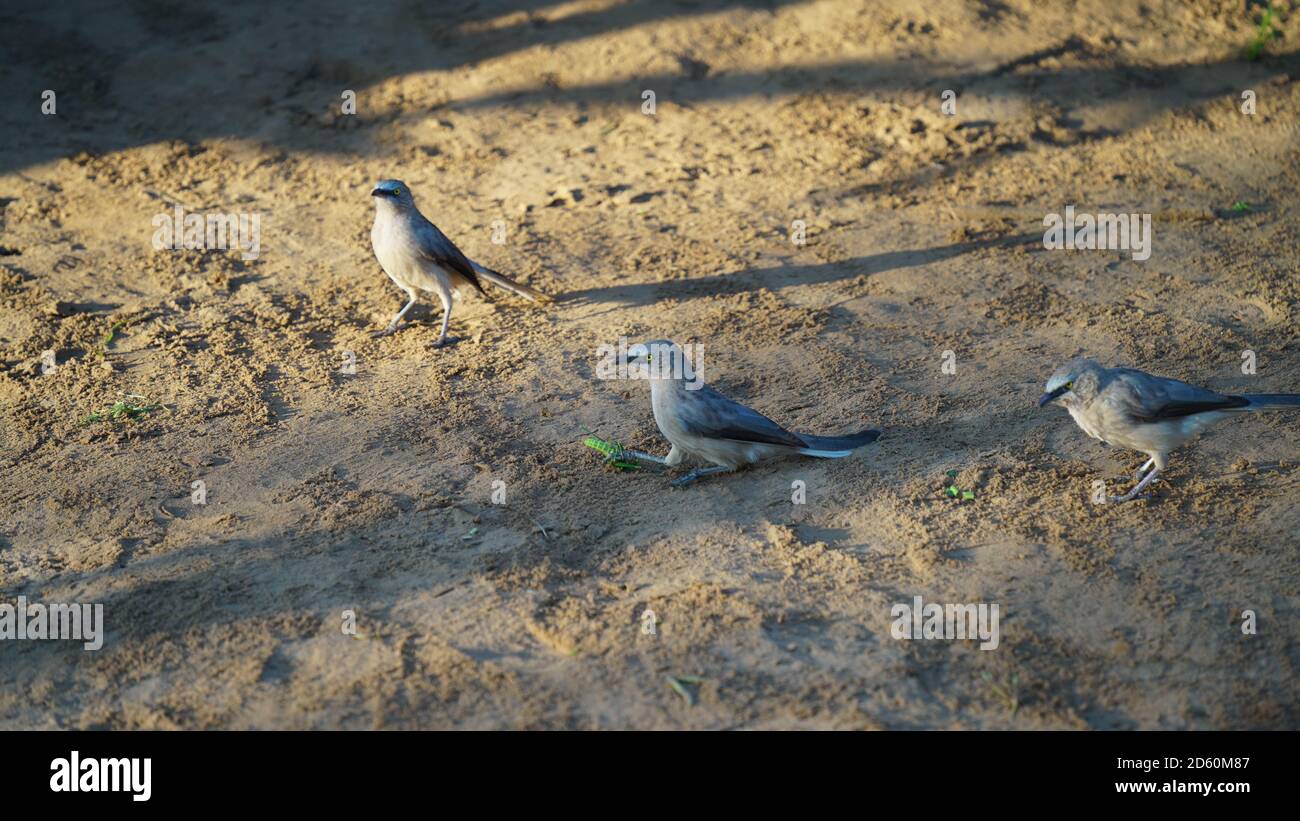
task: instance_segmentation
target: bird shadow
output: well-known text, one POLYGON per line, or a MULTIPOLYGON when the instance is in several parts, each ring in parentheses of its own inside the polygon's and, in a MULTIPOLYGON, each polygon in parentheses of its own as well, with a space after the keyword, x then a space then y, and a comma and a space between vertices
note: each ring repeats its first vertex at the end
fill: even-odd
POLYGON ((1041 239, 1041 235, 1024 233, 1013 236, 973 240, 932 247, 887 251, 847 260, 807 265, 782 265, 747 269, 740 271, 656 282, 618 284, 569 292, 565 296, 565 302, 590 303, 612 303, 632 307, 647 306, 666 299, 682 301, 703 297, 726 296, 765 289, 777 291, 787 287, 822 284, 928 265, 980 250, 1028 245, 1041 239))

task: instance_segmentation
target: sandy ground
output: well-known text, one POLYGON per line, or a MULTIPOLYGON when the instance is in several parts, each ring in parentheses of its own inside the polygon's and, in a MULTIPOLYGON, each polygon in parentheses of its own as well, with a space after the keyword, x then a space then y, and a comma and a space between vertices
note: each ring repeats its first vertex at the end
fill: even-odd
POLYGON ((0 599, 103 603, 108 637, 98 653, 71 642, 0 642, 0 728, 1297 728, 1300 416, 1235 418, 1178 455, 1150 498, 1120 507, 1090 503, 1093 480, 1120 491, 1143 458, 1087 439, 1062 411, 1033 408, 1047 375, 1076 352, 1229 391, 1300 391, 1300 66, 1293 17, 1261 61, 1242 59, 1259 11, 1237 2, 1040 3, 1024 0, 861 2, 321 2, 313 20, 278 3, 47 3, 0 19, 6 101, 0 112, 0 599), (794 429, 829 434, 878 425, 886 435, 846 461, 787 460, 673 490, 662 472, 615 473, 579 442, 588 430, 662 454, 645 383, 596 379, 597 348, 622 336, 703 344, 707 381, 794 429), (371 185, 388 176, 409 182, 423 211, 475 258, 562 298, 545 310, 499 292, 462 301, 451 325, 461 344, 432 351, 441 311, 424 304, 401 334, 371 339, 403 301, 370 253, 371 185), (1153 214, 1153 255, 1142 263, 1119 251, 1045 251, 1042 218, 1073 203, 1079 210, 1153 214), (998 602, 1002 644, 892 639, 890 606, 919 595, 931 602, 998 602), (261 253, 153 250, 153 216, 186 209, 261 215, 261 253), (132 421, 83 422, 127 393, 166 406, 132 421), (956 117, 939 110, 943 90, 958 92, 956 117), (45 88, 57 90, 57 114, 39 112, 45 88), (948 470, 974 500, 947 497, 948 470), (339 113, 343 90, 356 90, 357 114, 339 113), (807 222, 807 245, 790 242, 793 221, 807 222), (1257 114, 1239 111, 1244 89, 1256 92, 1257 114), (1256 612, 1257 634, 1241 632, 1243 609, 1256 612), (1244 350, 1256 352, 1257 374, 1241 373, 1244 350), (791 504, 793 481, 806 483, 806 505, 791 504), (646 608, 659 619, 655 636, 640 630, 646 608), (356 637, 343 634, 343 611, 356 612, 356 637), (191 503, 192 482, 205 482, 206 505, 191 503))

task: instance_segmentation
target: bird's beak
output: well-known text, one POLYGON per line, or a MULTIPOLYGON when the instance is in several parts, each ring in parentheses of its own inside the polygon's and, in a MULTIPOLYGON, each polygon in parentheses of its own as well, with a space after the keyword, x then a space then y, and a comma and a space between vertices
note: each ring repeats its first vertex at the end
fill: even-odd
POLYGON ((1054 401, 1066 392, 1067 389, 1064 385, 1054 390, 1043 394, 1038 401, 1038 407, 1041 408, 1054 401))
POLYGON ((378 188, 371 191, 371 197, 380 196, 385 196, 386 192, 378 188))

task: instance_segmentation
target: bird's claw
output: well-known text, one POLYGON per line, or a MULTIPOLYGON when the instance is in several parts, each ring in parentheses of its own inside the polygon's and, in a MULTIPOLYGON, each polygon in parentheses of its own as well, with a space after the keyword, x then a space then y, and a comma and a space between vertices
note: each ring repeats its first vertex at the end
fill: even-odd
POLYGON ((619 461, 623 459, 627 451, 621 444, 612 441, 608 443, 610 446, 610 450, 607 457, 607 461, 619 461))
POLYGON ((371 332, 370 336, 373 338, 379 338, 391 335, 397 331, 398 325, 390 324, 383 329, 371 332))
POLYGON ((431 347, 437 349, 452 346, 461 341, 459 338, 448 336, 443 336, 433 343, 431 347))
POLYGON ((698 478, 694 471, 671 481, 669 486, 676 487, 684 487, 689 485, 695 481, 698 478))
POLYGON ((1133 494, 1129 493, 1122 496, 1106 496, 1106 504, 1117 504, 1149 498, 1150 493, 1133 494))

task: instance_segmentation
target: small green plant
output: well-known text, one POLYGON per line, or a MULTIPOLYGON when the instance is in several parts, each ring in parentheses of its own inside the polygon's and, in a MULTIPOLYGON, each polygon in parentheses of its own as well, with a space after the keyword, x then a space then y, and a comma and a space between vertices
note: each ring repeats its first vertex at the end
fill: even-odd
POLYGON ((102 358, 107 354, 107 350, 116 337, 117 331, 128 326, 131 321, 123 319, 112 323, 106 334, 102 339, 98 347, 98 354, 102 358))
POLYGON ((103 421, 115 422, 130 421, 157 410, 166 409, 165 405, 145 402, 141 404, 129 400, 145 400, 145 397, 132 394, 124 394, 125 398, 102 410, 95 412, 81 420, 81 425, 84 426, 103 421))
POLYGON ((1253 39, 1246 49, 1245 55, 1248 60, 1254 61, 1259 59, 1272 41, 1280 35, 1280 30, 1274 26, 1278 18, 1270 3, 1261 17, 1260 22, 1253 39))
POLYGON ((1230 210, 1236 213, 1246 213, 1251 211, 1252 209, 1251 205, 1247 202, 1243 201, 1236 201, 1231 205, 1230 210))
POLYGON ((946 473, 947 479, 947 486, 944 493, 949 497, 956 498, 963 501, 975 499, 975 492, 971 489, 961 489, 954 483, 958 472, 955 470, 951 470, 946 473))

